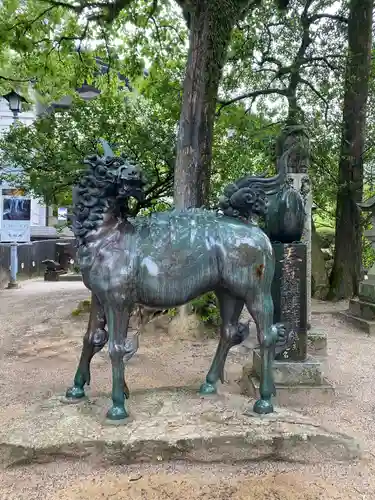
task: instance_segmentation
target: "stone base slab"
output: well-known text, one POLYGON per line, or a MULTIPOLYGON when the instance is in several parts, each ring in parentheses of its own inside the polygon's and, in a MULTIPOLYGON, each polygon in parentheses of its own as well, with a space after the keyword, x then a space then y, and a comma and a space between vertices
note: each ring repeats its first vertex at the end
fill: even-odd
POLYGON ((251 410, 253 403, 243 396, 225 393, 202 398, 193 390, 172 389, 168 390, 151 390, 133 393, 128 401, 129 419, 117 424, 107 422, 104 417, 110 401, 107 395, 93 395, 90 399, 73 404, 63 404, 64 398, 54 397, 32 407, 18 408, 13 419, 0 429, 0 464, 4 467, 36 462, 49 462, 61 458, 93 460, 105 463, 127 464, 143 462, 157 462, 171 460, 184 460, 194 462, 225 462, 262 461, 266 459, 318 463, 325 461, 358 459, 361 455, 360 446, 353 438, 324 428, 310 419, 290 410, 279 408, 272 414, 261 416, 254 414, 251 410))
MULTIPOLYGON (((324 382, 324 378, 322 370, 322 362, 309 354, 305 361, 274 361, 273 366, 274 380, 276 385, 291 386, 307 385, 310 386, 321 386, 324 382)), ((253 354, 253 375, 260 379, 261 371, 261 358, 259 350, 254 349, 253 354)))
POLYGON ((357 316, 352 315, 349 310, 337 313, 337 316, 341 319, 349 323, 359 329, 363 331, 369 335, 375 335, 375 321, 370 321, 357 316))
MULTIPOLYGON (((301 385, 297 386, 288 386, 276 384, 276 395, 274 398, 275 403, 281 406, 285 406, 289 408, 302 408, 308 406, 313 406, 317 404, 330 404, 335 395, 334 387, 325 379, 324 379, 322 384, 318 386, 301 385)), ((240 382, 241 393, 255 399, 259 397, 259 378, 251 374, 251 367, 244 366, 243 375, 240 382)))

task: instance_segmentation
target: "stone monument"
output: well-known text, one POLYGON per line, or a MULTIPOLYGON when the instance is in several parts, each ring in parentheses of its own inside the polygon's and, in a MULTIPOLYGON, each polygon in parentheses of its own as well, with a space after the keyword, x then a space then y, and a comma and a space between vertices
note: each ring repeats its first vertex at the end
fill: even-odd
POLYGON ((311 239, 312 229, 311 225, 312 207, 312 195, 311 184, 308 172, 310 155, 310 149, 309 138, 305 127, 298 125, 292 125, 285 127, 278 140, 276 153, 279 158, 285 150, 291 150, 288 160, 287 173, 287 178, 290 185, 301 194, 304 202, 305 216, 303 233, 301 240, 306 246, 306 302, 307 326, 311 325, 311 265, 311 239))
MULTIPOLYGON (((311 341, 310 337, 318 335, 309 330, 311 314, 311 218, 312 196, 308 174, 309 146, 308 137, 303 127, 289 126, 283 132, 278 144, 278 157, 288 151, 287 170, 287 181, 282 194, 278 193, 271 201, 266 219, 265 230, 270 238, 274 248, 276 269, 272 289, 274 305, 274 322, 284 323, 288 337, 295 340, 285 349, 276 349, 276 360, 274 364, 274 376, 279 402, 291 403, 290 395, 296 395, 299 400, 301 392, 312 394, 332 393, 332 387, 325 381, 321 361, 307 352, 307 346, 311 341), (293 225, 295 231, 290 231, 293 225)), ((259 351, 255 348, 253 356, 253 364, 245 367, 242 382, 243 391, 253 395, 257 394, 258 381, 260 374, 260 362, 259 351)))
MULTIPOLYGON (((339 316, 361 329, 369 334, 375 334, 375 263, 360 284, 358 298, 351 299, 349 303, 349 310, 339 313, 339 316)), ((375 195, 366 201, 357 204, 362 211, 371 213, 372 217, 372 228, 364 233, 370 242, 374 250, 375 248, 375 195)))
POLYGON ((305 127, 297 124, 286 126, 278 139, 276 152, 279 158, 285 150, 292 150, 288 160, 287 175, 288 182, 301 194, 304 202, 305 215, 304 228, 301 240, 306 246, 306 299, 307 321, 307 344, 310 352, 326 355, 327 343, 327 337, 326 333, 318 330, 312 324, 311 304, 312 296, 312 208, 313 202, 311 183, 309 175, 309 167, 311 154, 309 137, 305 127))

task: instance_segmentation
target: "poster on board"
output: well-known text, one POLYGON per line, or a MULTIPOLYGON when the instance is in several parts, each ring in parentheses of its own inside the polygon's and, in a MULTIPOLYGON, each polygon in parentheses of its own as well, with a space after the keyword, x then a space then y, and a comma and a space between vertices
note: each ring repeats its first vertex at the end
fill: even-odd
POLYGON ((3 194, 2 203, 2 217, 0 235, 0 240, 3 242, 30 242, 31 209, 31 199, 25 196, 9 196, 7 191, 14 191, 4 189, 2 193, 3 194))
POLYGON ((68 209, 64 207, 59 207, 58 210, 58 221, 67 221, 68 219, 68 209))

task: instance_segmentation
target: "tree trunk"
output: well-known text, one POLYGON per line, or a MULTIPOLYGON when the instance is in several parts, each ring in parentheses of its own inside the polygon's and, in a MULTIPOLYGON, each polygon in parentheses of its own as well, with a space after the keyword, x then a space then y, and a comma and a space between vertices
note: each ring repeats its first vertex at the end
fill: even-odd
POLYGON ((362 154, 364 150, 367 100, 368 95, 371 60, 372 28, 372 15, 374 0, 351 0, 348 30, 348 42, 349 50, 347 62, 345 90, 343 109, 343 125, 340 160, 339 165, 339 187, 337 195, 335 249, 334 262, 330 280, 330 290, 327 298, 338 300, 351 297, 357 294, 361 267, 361 239, 362 235, 360 213, 356 203, 362 201, 363 189, 363 163, 362 154))
POLYGON ((178 143, 174 179, 174 190, 175 206, 179 208, 198 207, 203 205, 207 202, 209 189, 213 133, 217 95, 220 81, 233 26, 240 16, 240 12, 248 2, 243 0, 191 0, 189 13, 190 32, 189 49, 186 73, 183 88, 183 99, 180 118, 178 143))

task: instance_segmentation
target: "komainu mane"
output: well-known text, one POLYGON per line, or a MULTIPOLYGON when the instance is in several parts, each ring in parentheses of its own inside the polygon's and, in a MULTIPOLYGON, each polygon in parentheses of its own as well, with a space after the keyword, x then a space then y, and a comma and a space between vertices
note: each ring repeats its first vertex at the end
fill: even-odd
POLYGON ((79 246, 77 255, 85 285, 92 291, 92 309, 79 364, 72 387, 67 392, 67 398, 83 398, 84 386, 90 382, 90 362, 94 354, 103 348, 107 341, 112 365, 112 406, 106 416, 111 419, 122 419, 126 417, 125 398, 128 394, 124 373, 125 363, 134 353, 138 346, 137 340, 127 338, 129 318, 136 305, 165 309, 183 305, 203 293, 214 291, 218 299, 222 323, 219 345, 205 381, 199 390, 203 394, 215 393, 217 382, 223 381, 224 365, 230 348, 241 343, 249 333, 248 324, 239 324, 239 317, 245 304, 256 325, 263 365, 260 386, 260 399, 253 405, 256 413, 268 413, 273 411, 272 398, 274 387, 271 370, 276 343, 285 341, 285 329, 280 325, 273 325, 273 304, 271 294, 271 285, 274 274, 274 256, 269 238, 251 219, 252 215, 264 214, 267 204, 267 196, 278 192, 285 181, 284 167, 274 178, 248 177, 227 188, 220 205, 224 214, 199 209, 158 213, 145 217, 131 218, 128 202, 131 197, 142 200, 144 183, 140 169, 120 157, 115 157, 106 144, 106 157, 91 156, 86 161, 89 167, 74 192, 75 214, 74 230, 79 246))

